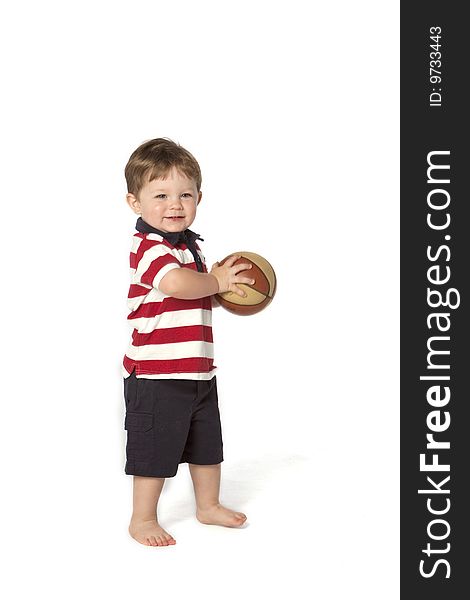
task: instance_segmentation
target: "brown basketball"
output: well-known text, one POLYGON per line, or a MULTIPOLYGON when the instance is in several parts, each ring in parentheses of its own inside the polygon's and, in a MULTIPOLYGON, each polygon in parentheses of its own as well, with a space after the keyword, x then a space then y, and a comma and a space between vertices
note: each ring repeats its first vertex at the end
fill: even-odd
POLYGON ((231 254, 218 263, 222 265, 232 254, 241 255, 241 258, 237 259, 234 264, 243 264, 252 263, 252 268, 238 272, 237 275, 249 277, 255 280, 255 284, 236 284, 239 288, 244 290, 247 296, 243 297, 231 291, 216 294, 216 300, 227 310, 235 314, 242 315, 252 315, 257 313, 264 309, 272 300, 274 296, 276 288, 276 276, 273 268, 267 260, 261 256, 255 253, 246 251, 242 251, 231 254))

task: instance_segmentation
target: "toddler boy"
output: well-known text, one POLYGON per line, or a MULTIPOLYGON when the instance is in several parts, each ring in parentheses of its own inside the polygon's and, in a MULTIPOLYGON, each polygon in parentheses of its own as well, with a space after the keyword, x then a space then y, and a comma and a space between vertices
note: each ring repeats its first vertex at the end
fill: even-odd
POLYGON ((166 546, 176 544, 175 539, 158 524, 157 503, 166 477, 175 477, 179 463, 187 462, 193 483, 197 508, 196 517, 202 523, 238 527, 246 521, 246 515, 224 507, 219 502, 220 476, 223 448, 216 382, 211 321, 212 297, 215 293, 229 291, 245 296, 236 283, 254 283, 253 279, 236 275, 251 266, 247 264, 233 265, 239 256, 231 256, 222 266, 217 262, 207 271, 204 257, 196 240, 203 238, 189 229, 202 196, 200 168, 195 158, 181 146, 166 138, 157 138, 146 142, 134 151, 124 169, 128 190, 126 201, 138 216, 130 255, 131 281, 128 297, 129 321, 133 325, 132 339, 123 361, 125 420, 127 434, 125 474, 133 475, 133 511, 129 527, 130 535, 143 545, 166 546))

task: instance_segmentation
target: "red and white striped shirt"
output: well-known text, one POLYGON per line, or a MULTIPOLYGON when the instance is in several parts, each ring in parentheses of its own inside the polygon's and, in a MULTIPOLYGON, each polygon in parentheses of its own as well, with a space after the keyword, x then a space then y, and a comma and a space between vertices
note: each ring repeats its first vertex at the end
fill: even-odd
POLYGON ((200 237, 189 229, 184 232, 186 241, 176 241, 179 234, 162 232, 152 227, 139 218, 136 227, 139 231, 134 234, 130 256, 131 282, 128 297, 128 306, 130 313, 127 318, 134 327, 130 344, 123 360, 122 373, 125 379, 135 370, 136 378, 209 380, 214 376, 217 368, 214 363, 212 327, 212 296, 196 299, 178 299, 167 295, 158 289, 159 281, 173 268, 185 268, 207 272, 204 257, 195 240, 200 237))

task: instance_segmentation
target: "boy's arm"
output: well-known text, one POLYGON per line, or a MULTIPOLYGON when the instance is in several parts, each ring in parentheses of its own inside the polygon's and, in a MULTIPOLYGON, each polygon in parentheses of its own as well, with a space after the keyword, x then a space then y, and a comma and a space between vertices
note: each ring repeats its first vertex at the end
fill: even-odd
POLYGON ((213 274, 193 271, 185 268, 179 269, 172 269, 161 279, 158 288, 165 294, 174 298, 187 299, 195 299, 213 295, 219 291, 219 286, 217 278, 213 274))
POLYGON ((243 297, 247 294, 235 284, 240 283, 252 284, 255 281, 250 278, 237 275, 237 272, 251 268, 251 264, 240 264, 234 265, 235 261, 241 256, 232 254, 221 267, 217 261, 213 266, 210 273, 203 273, 183 268, 171 270, 162 277, 157 287, 166 295, 182 299, 194 299, 213 295, 219 292, 231 291, 243 297))

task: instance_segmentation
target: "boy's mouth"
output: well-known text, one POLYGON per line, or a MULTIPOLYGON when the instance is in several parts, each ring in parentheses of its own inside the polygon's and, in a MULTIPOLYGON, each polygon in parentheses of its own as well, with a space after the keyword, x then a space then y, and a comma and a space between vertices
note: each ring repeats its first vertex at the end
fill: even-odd
POLYGON ((181 216, 173 216, 171 217, 165 217, 168 219, 175 220, 182 219, 185 217, 181 216))

